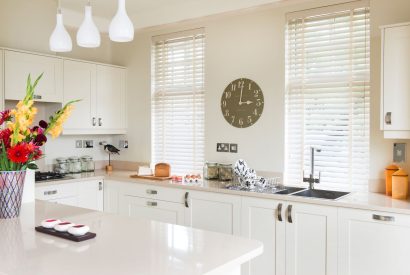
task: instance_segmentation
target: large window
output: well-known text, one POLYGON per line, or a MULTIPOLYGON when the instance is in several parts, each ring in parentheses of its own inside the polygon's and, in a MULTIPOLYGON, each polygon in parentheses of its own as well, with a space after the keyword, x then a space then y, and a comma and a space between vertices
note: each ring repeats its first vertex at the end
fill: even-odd
POLYGON ((152 65, 153 70, 151 107, 152 115, 152 163, 164 162, 171 163, 172 174, 184 174, 202 171, 204 160, 204 63, 205 37, 203 29, 198 29, 162 36, 153 37, 152 50, 152 65))
POLYGON ((322 186, 340 189, 362 190, 367 188, 369 164, 369 108, 370 86, 369 82, 370 50, 369 8, 367 1, 358 1, 344 4, 287 14, 287 73, 285 151, 285 179, 288 184, 301 184, 304 169, 308 175, 310 170, 310 147, 315 147, 322 150, 315 157, 315 170, 321 172, 321 180, 322 186))

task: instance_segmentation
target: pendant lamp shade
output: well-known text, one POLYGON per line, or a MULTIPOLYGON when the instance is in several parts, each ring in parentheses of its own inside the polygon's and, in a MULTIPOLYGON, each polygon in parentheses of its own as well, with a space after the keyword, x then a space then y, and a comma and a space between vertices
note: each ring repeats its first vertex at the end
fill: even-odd
POLYGON ((84 20, 81 25, 77 33, 77 42, 78 46, 88 48, 95 48, 100 46, 101 42, 101 37, 97 27, 94 22, 92 16, 92 8, 90 5, 86 5, 88 6, 85 6, 85 15, 84 20))
POLYGON ((133 24, 127 14, 125 4, 125 0, 118 0, 118 9, 116 14, 112 20, 110 24, 109 31, 109 36, 112 41, 117 42, 128 42, 133 40, 134 36, 134 28, 133 24))
POLYGON ((60 9, 57 14, 56 19, 57 19, 56 26, 49 40, 49 46, 51 51, 56 52, 70 52, 72 49, 72 42, 71 38, 69 34, 65 28, 63 22, 63 14, 62 16, 60 9))

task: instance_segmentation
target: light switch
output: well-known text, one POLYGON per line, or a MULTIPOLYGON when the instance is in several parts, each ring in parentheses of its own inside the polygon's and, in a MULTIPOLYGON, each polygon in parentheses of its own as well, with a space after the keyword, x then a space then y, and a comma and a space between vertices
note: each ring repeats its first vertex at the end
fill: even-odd
POLYGON ((76 140, 75 145, 76 148, 83 148, 83 147, 82 144, 83 146, 82 140, 76 140))
POLYGON ((398 163, 407 161, 406 160, 406 143, 394 143, 393 150, 393 162, 398 163))

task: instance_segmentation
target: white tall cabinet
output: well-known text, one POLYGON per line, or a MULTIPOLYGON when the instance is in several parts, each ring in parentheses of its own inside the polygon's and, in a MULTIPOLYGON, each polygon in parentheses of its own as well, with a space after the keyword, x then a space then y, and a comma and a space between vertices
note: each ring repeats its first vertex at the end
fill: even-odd
POLYGON ((384 130, 384 138, 400 138, 409 139, 410 137, 410 72, 410 23, 386 26, 381 28, 382 32, 382 54, 381 83, 381 130, 384 130))
POLYGON ((361 275, 365 274, 378 275, 394 274, 395 275, 408 275, 410 272, 409 266, 410 228, 410 216, 390 213, 384 213, 344 208, 340 208, 338 213, 339 223, 339 271, 338 275, 361 275))

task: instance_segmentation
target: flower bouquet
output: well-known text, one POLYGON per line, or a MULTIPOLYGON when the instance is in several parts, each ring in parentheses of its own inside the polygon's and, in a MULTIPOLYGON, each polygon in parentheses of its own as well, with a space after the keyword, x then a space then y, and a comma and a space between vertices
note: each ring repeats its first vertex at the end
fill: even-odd
POLYGON ((42 76, 41 74, 33 83, 29 74, 26 89, 26 94, 23 100, 19 101, 15 108, 11 110, 6 110, 0 113, 0 140, 0 218, 14 218, 19 216, 26 172, 27 169, 38 169, 34 161, 44 157, 41 148, 47 141, 47 135, 51 135, 53 139, 57 137, 62 133, 62 126, 69 116, 73 109, 75 101, 71 101, 49 118, 49 122, 42 120, 35 126, 32 125, 37 112, 33 98, 35 89, 42 76))

